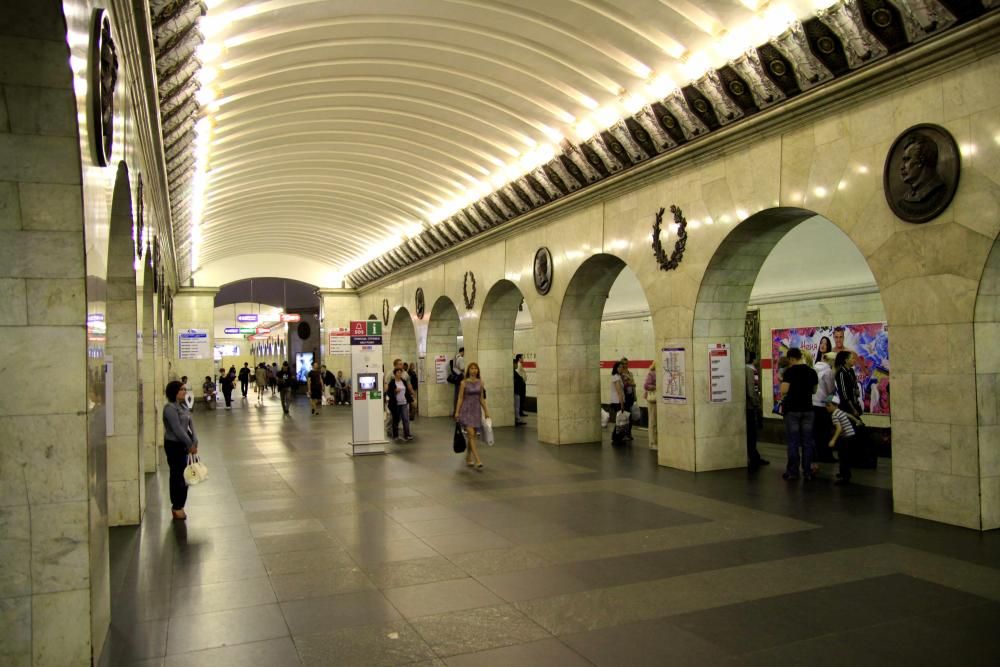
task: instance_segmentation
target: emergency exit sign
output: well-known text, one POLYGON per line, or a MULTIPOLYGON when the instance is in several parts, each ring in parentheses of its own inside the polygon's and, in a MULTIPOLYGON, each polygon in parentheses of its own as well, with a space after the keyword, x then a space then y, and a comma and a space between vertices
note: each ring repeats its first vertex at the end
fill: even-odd
POLYGON ((365 320, 363 321, 352 321, 350 325, 350 336, 382 336, 382 323, 377 320, 365 320))

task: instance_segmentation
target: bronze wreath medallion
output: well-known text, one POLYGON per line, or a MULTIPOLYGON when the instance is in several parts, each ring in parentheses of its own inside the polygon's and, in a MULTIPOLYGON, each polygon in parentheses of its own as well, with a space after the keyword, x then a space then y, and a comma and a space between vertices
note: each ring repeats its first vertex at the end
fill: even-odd
POLYGON ((661 243, 660 238, 663 216, 666 209, 662 208, 657 212, 652 231, 652 246, 654 255, 661 270, 668 271, 677 268, 682 260, 688 236, 686 231, 687 223, 680 208, 675 205, 671 205, 670 210, 678 227, 676 240, 673 251, 668 258, 661 243))
POLYGON ((463 284, 463 297, 466 308, 469 310, 473 309, 475 304, 477 291, 476 290, 476 280, 473 272, 468 270, 465 274, 463 284), (469 283, 471 279, 471 297, 469 294, 469 283))
POLYGON ((390 310, 388 299, 384 297, 382 304, 382 321, 384 326, 388 325, 390 310))

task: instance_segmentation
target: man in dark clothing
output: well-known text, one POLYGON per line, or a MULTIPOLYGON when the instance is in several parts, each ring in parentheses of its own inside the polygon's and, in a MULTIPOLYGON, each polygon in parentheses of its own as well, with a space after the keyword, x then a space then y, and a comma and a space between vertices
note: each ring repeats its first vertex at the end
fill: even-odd
POLYGON ((757 435, 758 421, 761 414, 761 397, 756 383, 757 371, 755 364, 756 356, 751 352, 746 352, 745 378, 747 442, 746 446, 748 466, 752 469, 769 464, 767 460, 762 458, 757 448, 757 435))
POLYGON ((280 394, 282 407, 284 414, 289 414, 289 409, 291 397, 291 392, 294 379, 294 375, 291 370, 287 361, 285 361, 280 370, 277 371, 276 376, 278 390, 280 394))
POLYGON ((513 362, 513 378, 515 426, 520 426, 527 423, 520 418, 522 411, 523 400, 526 393, 526 384, 523 378, 518 371, 518 366, 519 360, 516 356, 513 362))
POLYGON ((818 386, 818 374, 804 362, 800 348, 789 348, 787 355, 790 364, 782 376, 781 389, 787 451, 786 471, 782 477, 787 480, 797 480, 799 476, 800 446, 802 450, 801 465, 806 482, 812 480, 811 466, 814 446, 813 430, 814 426, 814 414, 812 408, 812 397, 818 386))
POLYGON ((219 380, 225 401, 225 409, 231 410, 232 394, 235 377, 233 373, 228 373, 222 368, 219 369, 219 380))
POLYGON ((251 372, 246 361, 241 369, 240 369, 238 377, 240 383, 242 395, 243 398, 247 398, 248 394, 248 389, 251 372))

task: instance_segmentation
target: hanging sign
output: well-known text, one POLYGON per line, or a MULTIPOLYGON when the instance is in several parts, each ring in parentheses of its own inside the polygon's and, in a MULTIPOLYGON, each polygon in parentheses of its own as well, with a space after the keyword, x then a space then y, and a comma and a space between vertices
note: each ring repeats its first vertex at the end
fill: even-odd
POLYGON ((259 321, 259 317, 258 314, 238 314, 236 320, 237 322, 244 323, 255 323, 259 321))
POLYGON ((242 333, 242 329, 239 327, 226 327, 223 332, 227 335, 238 335, 242 333))
POLYGON ((259 326, 255 328, 255 333, 260 334, 266 334, 270 333, 270 328, 268 327, 263 326, 259 326))
POLYGON ((730 348, 729 344, 720 343, 709 346, 709 353, 710 393, 709 399, 711 403, 728 403, 732 401, 732 374, 730 348))
POLYGON ((207 329, 189 329, 178 334, 178 359, 191 359, 195 360, 206 359, 212 359, 212 351, 209 346, 209 335, 207 329))
POLYGON ((280 314, 280 321, 286 323, 293 323, 301 321, 301 315, 296 313, 292 314, 280 314))
POLYGON ((686 404, 686 378, 685 347, 667 347, 662 349, 662 361, 661 366, 663 375, 662 380, 662 399, 669 404, 686 404))

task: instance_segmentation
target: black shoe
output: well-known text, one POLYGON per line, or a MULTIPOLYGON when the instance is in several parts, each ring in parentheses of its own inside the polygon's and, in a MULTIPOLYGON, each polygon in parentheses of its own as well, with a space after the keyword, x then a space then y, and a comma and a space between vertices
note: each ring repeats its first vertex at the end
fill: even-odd
POLYGON ((786 480, 787 481, 796 481, 799 479, 798 475, 791 475, 787 472, 782 474, 782 479, 786 480))

